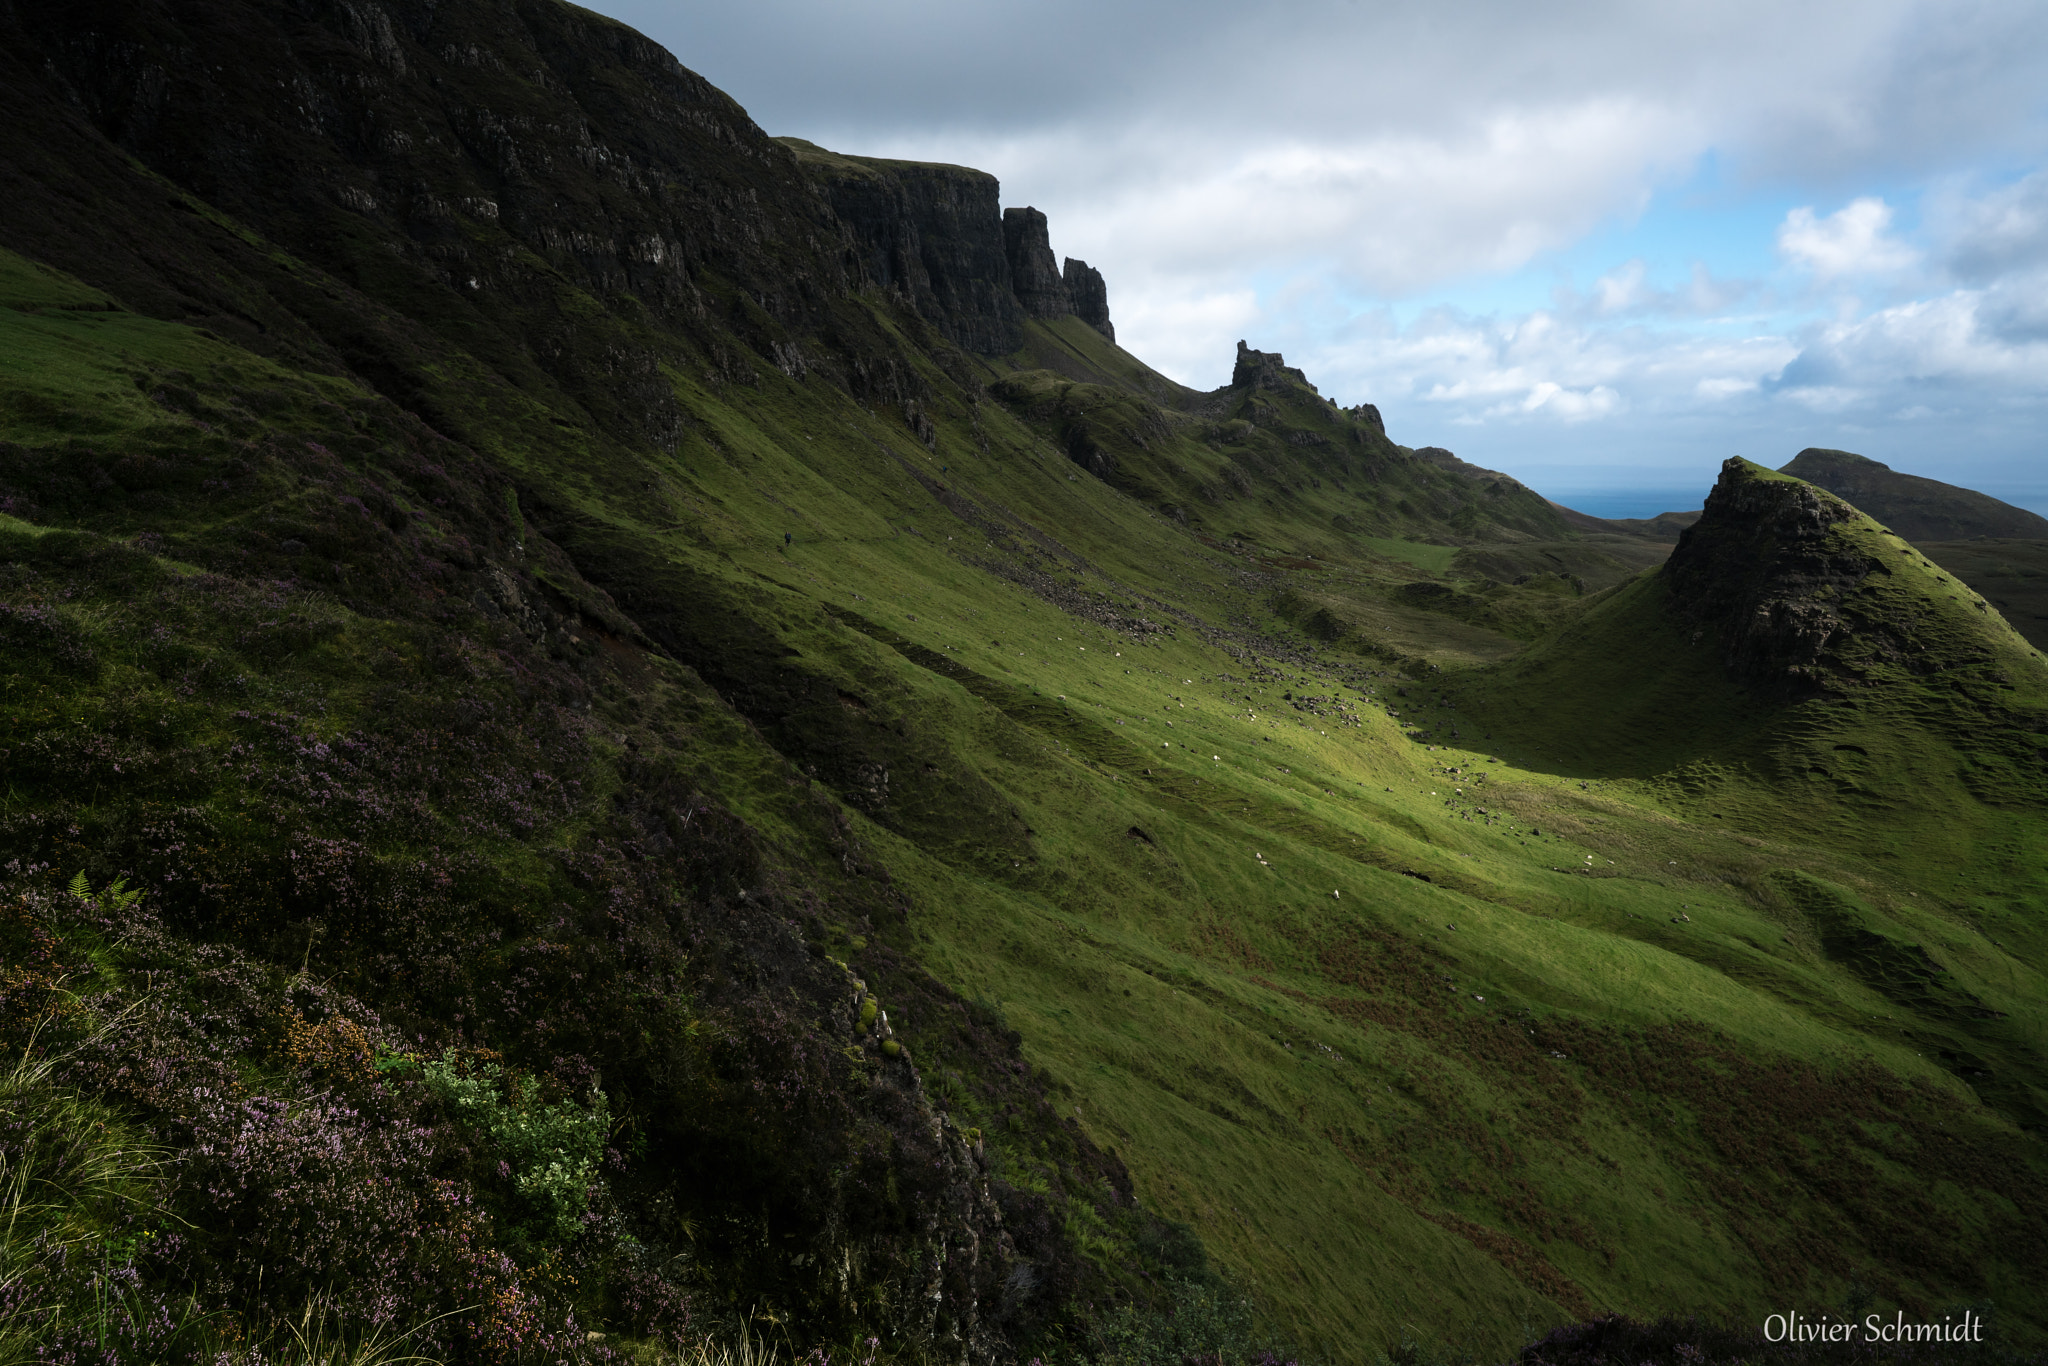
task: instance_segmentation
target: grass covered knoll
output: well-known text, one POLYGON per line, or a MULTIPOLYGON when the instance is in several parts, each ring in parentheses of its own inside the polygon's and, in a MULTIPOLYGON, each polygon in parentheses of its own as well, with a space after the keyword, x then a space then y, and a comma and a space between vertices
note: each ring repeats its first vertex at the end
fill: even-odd
POLYGON ((1972 706, 2017 708, 2038 671, 1933 572, 1853 573, 1883 549, 1847 519, 1817 520, 1829 569, 1794 593, 1738 518, 1679 605, 1711 626, 1781 602, 1900 623, 1812 658, 1743 636, 1770 726, 1815 701, 1792 686, 1860 671, 1842 716, 1902 699, 1894 749, 1814 750, 1827 778, 1752 772, 1772 751, 1718 635, 1693 640, 1639 584, 1581 598, 1564 577, 1487 586, 1457 567, 1462 550, 1576 544, 1535 495, 1418 457, 1270 365, 1210 396, 1161 394, 1092 328, 1031 322, 1023 351, 976 359, 847 264, 795 157, 632 34, 566 7, 464 0, 383 32, 257 8, 201 33, 146 5, 143 38, 215 54, 176 69, 174 106, 265 115, 101 127, 55 94, 37 52, 86 90, 119 90, 50 10, 0 48, 15 306, 0 311, 0 650, 10 1043, 72 1005, 79 1041, 122 1019, 64 1084, 204 1169, 167 1203, 192 1229, 136 1262, 147 1293, 264 1329, 327 1293, 340 1332, 420 1325, 442 1359, 610 1359, 773 1317, 793 1344, 901 1360, 1130 1359, 1253 1304, 1231 1361, 1285 1338, 1330 1361, 1365 1362, 1413 1337, 1499 1358, 1566 1320, 1703 1307, 1738 1319, 1868 1292, 1889 1311, 1996 1299, 2017 1337, 2043 1333, 2039 1140, 2018 1127, 2040 1057, 2039 799, 1996 736, 1951 744, 1972 706), (228 59, 286 67, 343 106, 391 83, 411 135, 363 145, 307 130, 261 89, 208 90, 228 59), (1528 666, 1611 702, 1642 681, 1632 743, 1571 752, 1574 719, 1506 686, 1528 666), (571 1186, 533 1171, 522 1116, 587 1157, 601 1115, 610 1133, 577 1223, 571 1186), (1914 823, 1923 751, 1956 760, 1946 824, 1914 823), (478 110, 492 111, 540 187, 471 152, 478 110), (78 868, 146 892, 117 916, 66 891, 78 868), (1824 780, 1842 819, 1788 816, 1824 780), (234 176, 296 158, 325 176, 234 176))

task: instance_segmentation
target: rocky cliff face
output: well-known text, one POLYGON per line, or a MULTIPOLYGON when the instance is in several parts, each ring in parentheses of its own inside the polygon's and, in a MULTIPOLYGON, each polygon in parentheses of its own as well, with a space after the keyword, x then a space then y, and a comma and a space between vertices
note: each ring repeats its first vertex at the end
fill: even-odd
POLYGON ((949 165, 864 158, 832 153, 800 139, 781 139, 823 188, 835 212, 851 231, 861 265, 870 281, 898 294, 943 335, 965 350, 983 354, 1004 354, 1022 345, 1025 311, 1012 290, 1010 265, 1004 238, 997 180, 985 172, 949 165))
POLYGON ((1063 278, 1070 300, 1073 313, 1113 342, 1116 336, 1109 315, 1106 285, 1100 272, 1083 261, 1067 257, 1064 262, 1063 278))
POLYGON ((796 138, 780 138, 822 191, 852 241, 857 277, 893 292, 952 343, 983 356, 1007 354, 1023 345, 1025 320, 1078 316, 1114 342, 1104 277, 1085 262, 1068 258, 1063 271, 1056 266, 1045 215, 1031 207, 1000 209, 998 181, 985 172, 957 166, 845 155, 796 138))
POLYGON ((1727 461, 1698 521, 1685 531, 1662 572, 1679 611, 1694 624, 1696 633, 1712 633, 1732 674, 1767 694, 1797 696, 1818 693, 1830 680, 1844 635, 1861 623, 1848 601, 1868 576, 1884 570, 1881 563, 1837 534, 1842 525, 1858 520, 1857 510, 1820 488, 1767 471, 1737 457, 1727 461))
POLYGON ((1049 320, 1074 314, 1074 302, 1050 247, 1046 215, 1032 207, 1012 207, 1003 212, 1003 229, 1013 288, 1028 316, 1049 320))

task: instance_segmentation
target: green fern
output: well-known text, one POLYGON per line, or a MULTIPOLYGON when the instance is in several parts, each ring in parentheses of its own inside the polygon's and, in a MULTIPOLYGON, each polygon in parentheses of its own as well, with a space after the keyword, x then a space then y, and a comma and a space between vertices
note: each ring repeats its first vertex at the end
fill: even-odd
POLYGON ((118 912, 129 908, 141 899, 143 893, 141 889, 128 890, 125 878, 118 878, 106 886, 96 897, 92 892, 85 872, 81 869, 71 880, 68 886, 68 893, 82 902, 98 901, 108 909, 118 912))

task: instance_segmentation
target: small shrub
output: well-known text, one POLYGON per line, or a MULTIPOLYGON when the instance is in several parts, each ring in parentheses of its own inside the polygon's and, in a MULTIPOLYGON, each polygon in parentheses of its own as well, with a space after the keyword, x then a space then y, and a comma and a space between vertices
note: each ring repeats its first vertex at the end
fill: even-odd
POLYGON ((1218 1284, 1187 1280, 1175 1284, 1171 1304, 1163 1310, 1126 1306, 1110 1314, 1098 1327, 1092 1360, 1099 1366, 1185 1366, 1188 1362, 1235 1366, 1236 1362, 1280 1366, 1284 1358, 1259 1339, 1250 1304, 1218 1284))
POLYGON ((604 1093, 594 1091, 590 1108, 571 1105, 539 1106, 536 1084, 493 1063, 479 1064, 465 1077, 452 1050, 424 1066, 425 1081, 452 1109, 461 1123, 482 1139, 500 1164, 500 1175, 508 1177, 529 1220, 526 1231, 538 1241, 567 1242, 580 1230, 591 1186, 596 1181, 610 1122, 604 1093))

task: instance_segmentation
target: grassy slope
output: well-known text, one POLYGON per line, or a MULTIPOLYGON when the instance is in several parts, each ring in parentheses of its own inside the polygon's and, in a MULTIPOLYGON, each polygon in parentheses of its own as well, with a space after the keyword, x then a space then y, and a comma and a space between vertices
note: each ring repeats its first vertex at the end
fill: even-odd
MULTIPOLYGON (((673 454, 639 451, 630 470, 470 399, 469 426, 581 547, 602 533, 658 547, 675 581, 641 568, 605 580, 616 597, 683 581, 745 606, 753 628, 841 685, 845 706, 913 728, 922 761, 891 771, 889 805, 851 819, 911 899, 920 957, 953 986, 999 1006, 1084 1128, 1131 1164, 1142 1199, 1197 1228, 1282 1325, 1341 1360, 1411 1327, 1493 1350, 1565 1314, 1701 1306, 1742 1314, 1838 1296, 1853 1274, 1914 1307, 1982 1294, 2038 1326, 2038 1276, 2011 1236, 2035 1180, 2032 1147, 1939 1061, 1936 1041, 1968 1041, 2030 1087, 2040 1051, 2038 795, 2001 796, 1959 763, 1911 798, 1954 741, 1917 716, 1938 694, 1901 695, 1834 729, 1753 715, 1666 631, 1651 579, 1621 589, 1530 661, 1462 685, 1473 700, 1448 714, 1369 656, 1317 650, 1268 609, 1276 587, 1385 609, 1384 632, 1413 655, 1442 615, 1405 604, 1425 538, 1541 537, 1548 530, 1366 440, 1308 399, 1268 419, 1330 442, 1294 448, 1231 415, 1147 411, 1114 392, 1079 399, 1129 408, 1091 430, 1120 463, 1107 483, 1069 458, 1066 431, 1035 407, 1069 381, 1043 371, 1015 373, 1008 400, 974 403, 932 366, 934 448, 835 389, 755 366, 751 384, 669 376, 696 425, 673 454), (2003 1019, 1973 1032, 1826 949, 1844 918, 1901 945, 1911 936, 2003 1019), (1033 834, 989 839, 985 812, 957 804, 957 767, 999 792, 1033 834), (1472 714, 1487 751, 1435 747, 1404 732, 1472 714), (1825 741, 1864 751, 1794 779, 1783 756, 1825 741), (1912 1246, 1909 1215, 1953 1221, 1933 1253, 1912 1246), (1141 616, 1176 627, 1169 636, 1104 624, 1141 616), (1232 494, 1225 462, 1251 471, 1232 494)), ((132 383, 137 368, 178 368, 201 394, 259 383, 334 401, 333 381, 289 375, 179 325, 59 308, 71 287, 14 264, 3 316, 9 439, 131 441, 158 420, 132 383)), ((783 778, 714 726, 698 739, 704 763, 732 767, 736 805, 772 831, 783 778)), ((1056 342, 1110 379, 1130 362, 1070 328, 1056 342)), ((359 686, 366 665, 337 658, 327 691, 359 686)), ((1934 577, 1895 590, 1946 599, 1934 577)), ((462 405, 461 375, 448 375, 439 398, 462 405)))
MULTIPOLYGON (((889 424, 844 411, 823 421, 817 398, 765 377, 760 391, 727 394, 726 456, 675 472, 723 518, 694 557, 703 571, 775 582, 778 616, 800 620, 809 598, 859 613, 858 640, 821 617, 786 638, 816 659, 890 644, 926 666, 900 675, 917 694, 921 726, 1016 802, 1037 834, 1024 867, 996 874, 878 835, 917 904, 927 960, 970 995, 999 1002, 1034 1056, 1069 1087, 1079 1121, 1131 1161, 1145 1199, 1193 1224, 1249 1279, 1281 1322, 1334 1351, 1407 1322, 1445 1336, 1475 1333, 1497 1347, 1552 1298, 1570 1307, 1763 1306, 1809 1231, 1760 1221, 1743 1199, 1715 1200, 1734 1155, 1700 1166, 1690 1142, 1643 1127, 1631 1099, 1547 1075, 1556 1062, 1511 1023, 1515 1014, 1640 1029, 1710 1021, 1758 1070, 1815 1068, 1841 1085, 1847 1057, 1869 1057, 1925 1090, 1927 1106, 1971 1106, 1967 1090, 1854 1014, 1868 995, 1855 978, 1783 942, 1783 923, 1739 890, 1760 859, 1739 837, 1688 826, 1657 806, 1582 794, 1544 762, 1488 780, 1517 790, 1514 826, 1475 822, 1433 755, 1368 706, 1355 731, 1288 712, 1279 691, 1335 692, 1328 664, 1287 664, 1248 688, 1249 668, 1193 637, 1146 644, 1078 621, 960 563, 991 544, 915 478, 1004 510, 1069 552, 1059 571, 1090 590, 1168 595, 1219 623, 1259 605, 1231 570, 992 412, 942 411, 937 449, 921 453, 889 424), (1689 905, 1705 948, 1667 942, 1670 915, 1689 905), (1553 870, 1592 857, 1615 876, 1564 881, 1553 870), (1473 1037, 1498 1030, 1508 1058, 1473 1057, 1473 1037), (1489 1137, 1515 1150, 1488 1163, 1489 1137)), ((1774 845, 1764 855, 1850 880, 1823 839, 1774 845)), ((1931 1301, 1963 1288, 1897 1265, 1882 1275, 1890 1294, 1931 1301)), ((1972 1142, 2004 1145, 2005 1121, 1971 1107, 1972 1142)), ((2003 1000, 2029 995, 2027 970, 2001 959, 2017 976, 2003 1000)), ((1839 1275, 1873 1254, 1848 1244, 1839 1275)), ((1990 1286, 2012 1303, 2019 1279, 1990 1286)))

